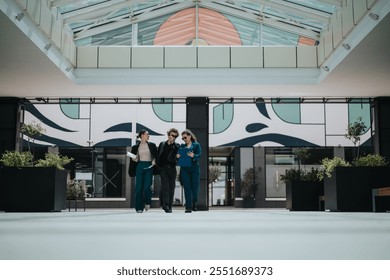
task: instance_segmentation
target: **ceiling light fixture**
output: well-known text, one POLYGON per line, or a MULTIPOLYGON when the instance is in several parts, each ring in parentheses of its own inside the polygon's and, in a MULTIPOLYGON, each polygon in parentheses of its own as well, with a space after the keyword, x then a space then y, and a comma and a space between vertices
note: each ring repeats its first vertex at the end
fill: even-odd
POLYGON ((370 13, 369 16, 371 18, 374 20, 378 20, 379 19, 379 15, 374 13, 370 13))
POLYGON ((351 48, 351 46, 349 44, 345 43, 342 45, 346 50, 350 50, 351 48))
POLYGON ((51 48, 52 44, 51 43, 47 43, 46 45, 45 43, 44 49, 47 51, 51 48))
POLYGON ((25 15, 23 14, 25 13, 20 12, 22 13, 18 13, 15 17, 16 20, 21 21, 25 15))
POLYGON ((329 67, 328 66, 324 66, 322 67, 325 71, 329 71, 329 67))

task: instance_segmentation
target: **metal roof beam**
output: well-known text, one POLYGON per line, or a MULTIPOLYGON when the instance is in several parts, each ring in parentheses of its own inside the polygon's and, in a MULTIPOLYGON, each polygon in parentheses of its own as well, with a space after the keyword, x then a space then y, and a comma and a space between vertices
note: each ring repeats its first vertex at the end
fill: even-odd
POLYGON ((169 7, 162 9, 150 8, 142 11, 138 14, 133 15, 130 19, 128 14, 115 18, 110 19, 105 21, 95 22, 91 24, 84 26, 79 29, 74 29, 75 35, 73 40, 77 40, 92 36, 112 30, 120 28, 129 25, 140 22, 166 15, 168 10, 170 14, 191 7, 195 7, 191 0, 185 2, 176 2, 173 6, 171 2, 169 7))
POLYGON ((115 4, 111 2, 106 2, 92 6, 87 7, 67 13, 62 14, 64 20, 64 24, 68 24, 88 20, 94 20, 98 18, 103 18, 107 16, 114 12, 127 7, 131 8, 131 4, 127 1, 123 0, 115 4))
POLYGON ((247 20, 260 23, 279 29, 286 31, 306 37, 318 40, 320 37, 319 31, 317 32, 314 31, 295 24, 294 22, 282 22, 279 18, 265 17, 260 14, 256 15, 253 11, 240 7, 240 9, 224 5, 217 4, 213 1, 202 1, 199 6, 207 8, 218 11, 247 20))
POLYGON ((344 1, 340 0, 322 0, 319 2, 323 2, 333 5, 340 7, 342 7, 343 4, 341 3, 344 1))

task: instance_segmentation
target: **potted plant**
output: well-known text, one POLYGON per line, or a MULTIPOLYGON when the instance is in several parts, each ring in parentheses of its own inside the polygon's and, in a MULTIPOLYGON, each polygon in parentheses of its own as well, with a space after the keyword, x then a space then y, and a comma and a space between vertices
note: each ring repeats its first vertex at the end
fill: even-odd
POLYGON ((74 205, 73 205, 76 211, 77 211, 77 205, 79 200, 81 200, 84 204, 84 211, 85 209, 85 199, 88 195, 87 190, 88 187, 85 180, 81 180, 71 179, 69 175, 68 174, 67 180, 66 199, 67 197, 69 208, 70 211, 71 207, 71 201, 74 201, 74 205))
POLYGON ((284 174, 280 174, 280 180, 286 184, 286 209, 293 211, 317 211, 321 210, 320 197, 324 195, 324 190, 323 183, 318 179, 318 175, 319 171, 317 168, 311 168, 309 171, 300 169, 291 168, 286 170, 284 174))
POLYGON ((251 208, 255 206, 255 193, 254 172, 254 168, 248 168, 244 173, 240 183, 241 199, 236 198, 235 203, 235 207, 251 208))
POLYGON ((390 171, 386 161, 382 156, 370 154, 362 157, 355 158, 351 164, 339 158, 327 159, 322 160, 322 164, 319 175, 319 179, 324 181, 325 209, 331 211, 367 212, 372 212, 372 189, 383 186, 388 186, 390 183, 390 179, 388 175, 390 171))
POLYGON ((346 131, 345 137, 350 140, 351 140, 356 150, 356 146, 357 147, 357 151, 355 157, 358 158, 359 156, 359 146, 357 146, 357 142, 358 143, 360 143, 360 136, 364 133, 366 132, 367 127, 363 121, 362 122, 362 117, 358 117, 356 121, 353 123, 349 123, 349 124, 346 131))
MULTIPOLYGON (((57 155, 49 153, 45 154, 45 158, 34 162, 34 158, 30 151, 23 152, 15 151, 6 151, 2 156, 0 161, 4 166, 2 169, 2 190, 4 197, 3 210, 10 212, 36 212, 59 211, 66 208, 66 187, 67 171, 63 168, 73 159, 65 156, 57 155)), ((27 126, 32 132, 37 126, 35 125, 27 126)), ((37 130, 42 131, 39 127, 37 130)))

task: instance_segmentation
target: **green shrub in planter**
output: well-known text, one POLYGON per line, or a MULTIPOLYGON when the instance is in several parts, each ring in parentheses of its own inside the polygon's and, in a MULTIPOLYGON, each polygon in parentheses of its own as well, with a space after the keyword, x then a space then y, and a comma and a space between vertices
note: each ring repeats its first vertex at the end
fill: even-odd
POLYGON ((309 171, 300 169, 291 168, 286 170, 285 173, 280 175, 280 179, 285 183, 287 182, 300 181, 309 181, 314 182, 319 181, 318 175, 320 171, 316 168, 311 168, 309 171))
POLYGON ((87 193, 87 188, 86 181, 84 180, 80 180, 70 179, 68 175, 67 182, 67 189, 66 191, 67 199, 70 200, 84 199, 87 193))
POLYGON ((17 168, 24 167, 29 167, 33 166, 33 157, 32 153, 28 151, 26 152, 6 151, 7 152, 3 153, 2 157, 0 160, 4 166, 9 167, 19 167, 17 168))
POLYGON ((54 167, 58 169, 63 170, 65 165, 71 162, 74 158, 67 158, 69 157, 50 153, 45 153, 45 159, 39 159, 35 165, 33 161, 33 157, 32 153, 28 151, 24 152, 10 151, 6 151, 2 156, 0 160, 4 166, 9 167, 15 167, 19 168, 24 167, 54 167))
POLYGON ((318 178, 321 182, 323 180, 325 176, 329 177, 330 179, 332 171, 337 167, 346 167, 351 166, 349 163, 342 159, 337 157, 331 158, 333 159, 326 158, 321 161, 321 166, 318 174, 318 178))
POLYGON ((368 154, 368 155, 354 159, 354 160, 352 163, 353 166, 369 166, 373 167, 380 166, 386 166, 387 164, 387 162, 385 158, 384 157, 377 154, 368 154))
POLYGON ((46 153, 45 155, 45 159, 41 159, 34 165, 37 167, 55 167, 58 169, 63 170, 65 165, 69 163, 74 159, 72 158, 68 158, 67 156, 63 156, 55 154, 50 153, 46 153))

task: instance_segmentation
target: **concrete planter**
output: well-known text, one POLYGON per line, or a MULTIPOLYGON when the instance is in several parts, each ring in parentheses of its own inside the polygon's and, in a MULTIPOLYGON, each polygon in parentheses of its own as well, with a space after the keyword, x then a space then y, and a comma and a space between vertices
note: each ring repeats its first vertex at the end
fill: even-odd
POLYGON ((9 212, 45 212, 60 211, 66 208, 66 196, 67 174, 67 170, 59 170, 53 167, 27 167, 23 168, 3 167, 1 174, 1 178, 4 197, 4 211, 9 212))
POLYGON ((236 208, 254 208, 255 206, 255 199, 253 198, 235 198, 235 200, 234 204, 236 208))
POLYGON ((320 196, 324 195, 324 186, 323 182, 301 181, 287 181, 286 184, 286 209, 293 211, 321 211, 320 196))
POLYGON ((372 212, 372 189, 390 185, 390 167, 337 167, 333 172, 331 177, 324 180, 325 210, 334 211, 359 212, 372 212))

